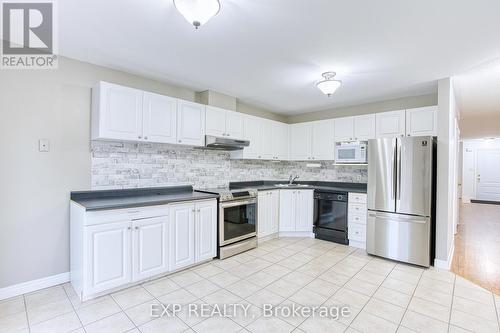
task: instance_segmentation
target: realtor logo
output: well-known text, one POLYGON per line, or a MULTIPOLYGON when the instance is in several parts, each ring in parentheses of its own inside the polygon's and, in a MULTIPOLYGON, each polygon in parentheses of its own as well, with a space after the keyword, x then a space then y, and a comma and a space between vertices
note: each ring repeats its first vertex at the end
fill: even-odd
POLYGON ((6 1, 2 2, 2 52, 1 69, 42 69, 57 68, 57 59, 55 45, 55 30, 54 9, 55 3, 52 1, 35 2, 37 1, 30 2, 6 1))

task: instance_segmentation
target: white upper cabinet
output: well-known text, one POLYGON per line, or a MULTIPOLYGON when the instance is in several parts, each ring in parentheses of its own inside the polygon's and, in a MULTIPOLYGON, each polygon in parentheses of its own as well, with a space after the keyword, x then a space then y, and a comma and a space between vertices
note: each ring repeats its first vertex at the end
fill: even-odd
POLYGON ((93 96, 92 107, 92 139, 97 139, 138 140, 142 139, 143 98, 143 91, 121 86, 105 82, 100 82, 92 91, 93 96))
POLYGON ((176 143, 177 133, 177 99, 157 94, 145 92, 144 94, 143 111, 143 139, 149 142, 166 143, 176 143))
POLYGON ((288 157, 288 126, 285 124, 273 121, 271 122, 272 126, 272 140, 273 154, 272 158, 276 160, 286 160, 288 157))
POLYGON ((425 107, 410 109, 406 109, 406 136, 437 136, 437 106, 432 106, 430 107, 425 107))
POLYGON ((311 160, 312 135, 312 129, 310 123, 299 123, 290 125, 290 160, 311 160))
POLYGON ((92 139, 133 141, 167 143, 173 143, 197 146, 205 145, 205 106, 200 104, 122 86, 105 82, 100 82, 92 89, 92 139))
POLYGON ((250 143, 249 147, 244 148, 244 150, 233 153, 232 156, 235 157, 251 159, 257 159, 262 158, 261 146, 262 140, 260 133, 261 131, 261 124, 263 120, 260 118, 252 116, 244 116, 244 139, 249 141, 250 143))
POLYGON ((204 146, 205 142, 205 106, 201 104, 182 100, 178 100, 177 125, 177 143, 182 144, 196 146, 204 146))
POLYGON ((354 116, 354 140, 359 141, 365 141, 370 139, 374 139, 376 136, 376 122, 375 118, 376 118, 375 114, 370 114, 368 115, 354 116))
POLYGON ((335 145, 334 130, 334 120, 323 120, 321 121, 316 121, 311 123, 312 129, 311 127, 312 134, 311 145, 311 159, 316 160, 334 160, 334 149, 335 145))
POLYGON ((273 159, 274 153, 272 141, 273 139, 273 131, 274 129, 272 121, 266 119, 262 119, 260 130, 261 142, 262 142, 261 147, 261 158, 269 160, 273 159))
POLYGON ((381 113, 376 113, 376 138, 388 137, 405 136, 405 110, 394 111, 381 113))
POLYGON ((245 136, 243 135, 244 129, 244 115, 240 113, 227 110, 211 106, 206 106, 206 134, 215 136, 220 137, 228 137, 237 139, 241 139, 245 136))
POLYGON ((346 117, 342 118, 337 118, 335 119, 334 128, 335 140, 336 142, 345 141, 350 141, 354 140, 354 117, 346 117))

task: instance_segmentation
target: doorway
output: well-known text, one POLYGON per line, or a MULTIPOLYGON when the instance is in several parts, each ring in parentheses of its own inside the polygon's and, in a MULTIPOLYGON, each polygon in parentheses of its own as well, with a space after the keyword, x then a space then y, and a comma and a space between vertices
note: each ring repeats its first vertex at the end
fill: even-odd
POLYGON ((500 149, 482 149, 477 149, 476 166, 476 191, 475 200, 480 201, 487 201, 498 202, 500 205, 500 149))

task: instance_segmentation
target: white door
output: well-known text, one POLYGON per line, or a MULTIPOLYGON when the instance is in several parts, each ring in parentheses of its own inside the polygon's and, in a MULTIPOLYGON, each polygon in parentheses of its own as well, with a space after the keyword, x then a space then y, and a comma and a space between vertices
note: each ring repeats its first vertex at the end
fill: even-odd
POLYGON ((182 100, 178 100, 177 127, 177 143, 182 144, 196 146, 204 146, 205 142, 205 106, 197 103, 182 100))
POLYGON ((407 136, 433 136, 437 135, 437 106, 432 106, 430 107, 425 107, 410 109, 406 109, 406 132, 407 136))
POLYGON ((149 142, 168 143, 176 143, 177 119, 177 99, 166 96, 146 92, 144 93, 143 116, 143 139, 149 142))
POLYGON ((279 221, 279 232, 286 232, 295 231, 295 224, 296 214, 295 210, 296 190, 280 190, 279 197, 280 206, 279 221))
POLYGON ((270 192, 268 202, 267 200, 268 205, 267 207, 269 211, 267 219, 268 234, 273 234, 279 232, 280 200, 279 190, 274 190, 270 192))
POLYGON ((371 114, 367 115, 358 116, 354 117, 354 140, 365 141, 371 139, 375 139, 376 135, 376 125, 375 114, 371 114))
POLYGON ((244 137, 243 134, 244 130, 243 129, 244 125, 243 124, 243 116, 241 113, 230 111, 226 111, 226 136, 235 139, 241 139, 244 137))
POLYGON ((100 105, 99 109, 101 122, 100 126, 99 137, 108 139, 127 140, 142 140, 142 134, 143 100, 143 92, 135 89, 107 83, 101 81, 100 88, 100 105))
POLYGON ((334 128, 335 140, 336 142, 345 141, 350 141, 354 140, 354 117, 346 117, 342 118, 338 118, 334 119, 334 128))
POLYGON ((269 222, 270 213, 269 211, 271 208, 269 204, 270 200, 270 191, 258 191, 258 222, 257 229, 258 237, 264 237, 268 235, 270 231, 269 222))
POLYGON ((399 110, 397 111, 393 111, 381 113, 376 113, 376 134, 377 138, 390 137, 405 136, 405 110, 399 110))
POLYGON ((167 272, 169 268, 168 261, 168 217, 164 216, 133 221, 132 228, 133 228, 132 247, 132 280, 135 281, 143 280, 153 276, 167 272))
POLYGON ((313 191, 309 190, 298 190, 296 196, 296 231, 307 232, 312 232, 313 224, 313 191))
POLYGON ((196 204, 195 233, 195 262, 198 262, 211 259, 217 256, 217 201, 211 201, 209 202, 201 202, 196 204))
POLYGON ((210 106, 206 106, 206 134, 215 136, 222 137, 226 136, 226 110, 210 106))
POLYGON ((260 135, 261 119, 256 117, 250 116, 244 116, 244 136, 245 140, 251 141, 249 147, 244 147, 243 154, 244 158, 253 159, 258 159, 262 157, 262 152, 261 145, 262 139, 260 135))
POLYGON ((311 160, 311 146, 312 142, 311 125, 310 123, 299 123, 290 125, 289 134, 290 138, 289 143, 290 141, 290 160, 311 160))
POLYGON ((170 254, 170 270, 176 270, 190 265, 195 262, 194 246, 195 230, 194 232, 195 216, 195 205, 191 203, 187 203, 185 204, 176 204, 170 206, 169 230, 170 238, 169 250, 170 254))
POLYGON ((312 147, 311 147, 313 160, 334 160, 334 149, 335 145, 334 126, 334 120, 325 120, 321 121, 316 121, 311 123, 312 129, 312 147))
POLYGON ((92 294, 108 290, 131 282, 131 221, 125 221, 108 224, 91 226, 85 227, 84 235, 86 252, 86 262, 83 266, 89 268, 83 281, 88 281, 89 284, 86 289, 88 294, 92 294))
POLYGON ((262 159, 265 159, 272 160, 274 155, 273 152, 273 147, 272 143, 273 135, 273 126, 271 121, 264 119, 263 119, 261 123, 261 138, 262 142, 261 149, 261 153, 262 159))
POLYGON ((273 156, 275 160, 286 160, 288 157, 288 126, 289 125, 277 122, 272 122, 273 129, 272 133, 273 137, 272 143, 273 147, 273 156))
POLYGON ((500 201, 500 149, 477 149, 476 176, 476 200, 495 201, 500 201))

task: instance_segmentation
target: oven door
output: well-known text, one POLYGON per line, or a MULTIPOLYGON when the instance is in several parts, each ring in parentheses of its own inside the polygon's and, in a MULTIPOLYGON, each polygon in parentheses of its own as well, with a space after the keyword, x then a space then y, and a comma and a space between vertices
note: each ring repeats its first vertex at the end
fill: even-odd
POLYGON ((233 201, 220 204, 219 215, 219 242, 221 246, 227 245, 241 240, 256 236, 257 220, 257 199, 253 198, 253 199, 233 201))

